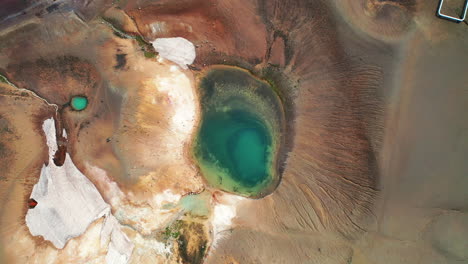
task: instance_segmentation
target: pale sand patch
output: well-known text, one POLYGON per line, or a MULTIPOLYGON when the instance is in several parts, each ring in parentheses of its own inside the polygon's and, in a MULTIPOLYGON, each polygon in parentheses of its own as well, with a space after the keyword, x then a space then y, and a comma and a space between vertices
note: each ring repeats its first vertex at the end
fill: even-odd
POLYGON ((154 22, 149 25, 152 33, 155 34, 161 34, 166 32, 167 30, 167 23, 165 22, 154 22))
POLYGON ((118 186, 116 182, 111 180, 103 169, 92 165, 86 162, 85 165, 87 171, 93 178, 97 182, 98 188, 101 186, 101 189, 105 190, 105 192, 101 192, 102 195, 107 202, 113 207, 118 205, 124 198, 124 194, 118 186))
POLYGON ((196 108, 194 90, 191 84, 191 81, 184 72, 181 71, 178 67, 170 66, 169 72, 164 76, 157 75, 153 80, 153 82, 157 88, 158 92, 163 93, 167 93, 168 98, 168 102, 174 110, 171 119, 171 129, 174 129, 181 133, 186 137, 190 135, 195 125, 195 118, 196 108))
POLYGON ((96 184, 104 190, 103 195, 107 202, 111 203, 116 218, 121 222, 130 225, 138 231, 145 235, 150 234, 155 230, 163 228, 165 226, 177 216, 181 209, 165 209, 165 206, 178 203, 182 196, 174 193, 170 190, 166 190, 161 193, 153 195, 147 202, 143 203, 134 202, 137 200, 133 192, 123 193, 116 183, 110 179, 105 171, 95 166, 86 163, 86 169, 96 182, 96 184))
POLYGON ((165 190, 163 193, 155 195, 153 198, 153 203, 157 208, 161 208, 166 204, 176 203, 180 200, 181 196, 182 195, 175 194, 170 190, 165 190))
MULTIPOLYGON (((127 63, 130 71, 122 71, 117 75, 112 71, 104 73, 105 77, 113 87, 122 87, 119 92, 124 99, 119 118, 119 127, 114 131, 111 143, 116 157, 121 161, 124 171, 121 175, 113 174, 108 176, 117 182, 124 193, 134 192, 134 198, 129 201, 134 204, 144 204, 151 200, 154 195, 169 189, 175 194, 181 195, 198 192, 203 189, 203 183, 194 164, 190 159, 190 146, 199 116, 199 106, 194 85, 195 79, 191 71, 185 70, 171 62, 158 57, 158 61, 140 56, 127 56, 127 63)), ((123 53, 132 54, 135 48, 132 41, 117 39, 116 41, 123 53)), ((107 54, 105 61, 113 62, 115 54, 107 54)), ((90 162, 104 169, 110 167, 103 163, 97 164, 90 162)), ((104 193, 100 186, 98 185, 99 190, 104 193)), ((80 133, 84 138, 86 133, 80 133)))

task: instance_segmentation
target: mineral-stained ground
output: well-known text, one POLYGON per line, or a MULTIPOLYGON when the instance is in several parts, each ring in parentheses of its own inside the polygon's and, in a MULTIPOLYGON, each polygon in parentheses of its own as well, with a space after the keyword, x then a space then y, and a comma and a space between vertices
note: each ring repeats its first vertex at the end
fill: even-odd
MULTIPOLYGON (((468 263, 468 74, 468 22, 456 23, 436 16, 438 0, 158 0, 130 0, 38 1, 2 0, 0 8, 0 263, 280 263, 361 264, 468 263), (207 107, 203 98, 210 90, 237 89, 220 82, 203 92, 200 85, 210 68, 239 68, 264 83, 275 102, 266 100, 258 104, 259 121, 275 128, 272 138, 276 147, 264 155, 271 158, 272 183, 258 195, 247 195, 232 188, 223 188, 210 182, 193 151, 207 107), (275 120, 263 113, 275 113, 275 120)), ((443 12, 456 17, 463 12, 463 1, 444 1, 443 12)), ((220 113, 230 111, 217 104, 220 113)))

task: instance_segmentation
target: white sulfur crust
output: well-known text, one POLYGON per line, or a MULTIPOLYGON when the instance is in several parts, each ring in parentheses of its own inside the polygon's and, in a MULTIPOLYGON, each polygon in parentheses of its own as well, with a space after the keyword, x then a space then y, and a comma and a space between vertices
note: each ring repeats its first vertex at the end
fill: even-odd
POLYGON ((76 167, 67 152, 63 166, 56 166, 53 161, 54 154, 57 149, 56 134, 54 120, 50 118, 45 120, 42 127, 46 137, 49 150, 49 164, 43 166, 39 181, 33 188, 31 197, 38 202, 36 207, 27 211, 26 218, 26 223, 32 236, 41 236, 52 243, 56 248, 63 249, 69 240, 82 235, 93 222, 102 217, 106 218, 101 233, 101 245, 109 244, 106 259, 107 263, 123 264, 127 263, 133 250, 133 245, 125 234, 121 231, 119 223, 110 212, 110 206, 104 201, 96 188, 76 167))
POLYGON ((224 194, 214 207, 212 219, 213 235, 213 242, 212 246, 216 247, 217 242, 224 237, 225 231, 231 229, 233 225, 232 220, 236 217, 237 213, 237 208, 242 202, 246 200, 245 198, 229 194, 224 194))
POLYGON ((173 38, 159 38, 152 42, 154 49, 158 52, 160 57, 164 58, 177 64, 183 69, 187 69, 187 65, 189 65, 193 63, 196 57, 195 46, 189 41, 184 38, 180 37, 173 38))
POLYGON ((134 246, 127 236, 121 230, 120 224, 112 214, 109 214, 105 221, 103 228, 101 232, 101 245, 106 244, 106 240, 110 240, 108 250, 106 257, 106 263, 110 264, 113 263, 128 263, 132 253, 134 246))
POLYGON ((57 149, 55 125, 52 118, 45 121, 43 125, 43 129, 47 139, 47 144, 49 148, 49 164, 43 166, 39 181, 33 188, 31 197, 39 203, 34 209, 27 210, 26 219, 26 223, 32 235, 36 236, 40 235, 53 243, 55 247, 62 249, 69 239, 76 237, 82 234, 92 222, 108 213, 111 208, 104 201, 95 187, 75 166, 67 152, 64 165, 59 167, 54 164, 53 159, 54 154, 57 149))

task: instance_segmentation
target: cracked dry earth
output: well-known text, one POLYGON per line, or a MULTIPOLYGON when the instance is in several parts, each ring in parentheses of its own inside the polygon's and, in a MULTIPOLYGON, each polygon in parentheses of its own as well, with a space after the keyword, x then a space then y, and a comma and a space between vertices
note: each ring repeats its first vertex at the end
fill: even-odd
MULTIPOLYGON (((468 27, 434 16, 439 1, 315 0, 147 0, 29 1, 6 0, 0 3, 0 263, 229 263, 412 264, 416 263, 453 264, 468 263, 468 94, 466 69, 468 65, 468 27), (206 180, 192 151, 205 107, 200 83, 207 71, 221 66, 244 69, 270 86, 281 105, 270 107, 278 113, 278 146, 275 150, 275 177, 271 186, 253 198, 236 191, 224 191, 206 180), (82 110, 76 110, 71 102, 74 97, 87 98, 82 110)), ((455 14, 460 10, 456 1, 445 1, 444 13, 455 14)), ((221 82, 215 90, 226 89, 221 82)))

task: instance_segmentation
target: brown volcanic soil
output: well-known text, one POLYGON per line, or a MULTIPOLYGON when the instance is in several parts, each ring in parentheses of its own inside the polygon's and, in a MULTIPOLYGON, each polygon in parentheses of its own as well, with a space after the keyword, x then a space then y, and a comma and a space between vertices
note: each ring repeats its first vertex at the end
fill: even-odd
MULTIPOLYGON (((14 244, 11 239, 18 239, 17 234, 28 232, 25 223, 24 216, 28 208, 27 204, 33 185, 37 183, 42 166, 47 159, 47 150, 43 142, 45 138, 39 133, 43 119, 53 116, 54 108, 49 106, 28 91, 20 91, 14 87, 0 83, 0 197, 2 204, 0 208, 0 221, 1 245, 0 258, 6 263, 20 263, 20 259, 5 253, 8 244, 14 244)), ((46 247, 37 238, 37 247, 46 247)))
MULTIPOLYGON (((188 4, 169 1, 130 11, 143 35, 149 39, 160 37, 182 36, 197 44, 197 57, 195 68, 222 62, 242 66, 266 78, 271 77, 277 86, 286 105, 290 130, 286 132, 285 142, 290 151, 283 177, 283 182, 275 193, 264 201, 271 200, 275 209, 285 215, 309 215, 298 223, 295 217, 291 219, 277 215, 265 216, 274 219, 280 218, 288 228, 315 231, 325 229, 335 230, 347 236, 353 236, 356 231, 361 231, 367 217, 371 215, 372 205, 377 189, 378 165, 376 152, 381 141, 381 133, 383 108, 382 100, 377 93, 383 78, 382 66, 387 64, 391 54, 391 47, 381 44, 371 50, 366 50, 366 56, 379 56, 382 63, 363 61, 348 54, 341 40, 335 37, 338 33, 337 21, 334 21, 330 7, 319 2, 311 6, 302 2, 272 1, 192 1, 188 4), (162 34, 152 33, 150 29, 152 23, 169 25, 162 34), (181 23, 192 29, 180 31, 181 23), (385 49, 389 50, 387 56, 380 54, 385 49), (280 67, 268 65, 271 58, 272 62, 280 67)), ((345 32, 341 37, 355 41, 355 36, 345 32)), ((270 214, 276 210, 268 206, 265 214, 270 214)))
MULTIPOLYGON (((197 45, 197 58, 192 69, 196 72, 211 64, 227 64, 243 67, 275 84, 285 105, 288 130, 284 137, 283 178, 276 191, 265 199, 250 201, 237 211, 236 226, 226 239, 219 241, 206 260, 210 263, 467 263, 467 173, 468 126, 465 115, 468 104, 466 71, 468 51, 467 26, 435 18, 434 13, 438 1, 385 1, 363 0, 356 1, 244 0, 189 0, 177 1, 164 0, 156 2, 130 1, 121 4, 146 39, 183 36, 197 45)), ((114 178, 125 182, 122 173, 138 162, 136 150, 123 162, 114 151, 118 144, 111 148, 103 142, 117 127, 112 114, 122 110, 118 94, 111 98, 110 87, 91 90, 106 99, 107 110, 95 109, 101 116, 74 116, 76 124, 84 124, 83 133, 71 133, 77 159, 92 160, 114 178), (93 143, 91 147, 79 145, 80 140, 93 143)), ((98 72, 106 79, 116 80, 112 67, 116 50, 128 40, 115 40, 103 45, 102 51, 112 54, 99 56, 99 63, 93 60, 98 52, 76 47, 61 51, 87 60, 101 68, 98 72)), ((1 51, 15 66, 32 51, 19 52, 1 51)), ((63 40, 67 45, 78 42, 87 47, 97 44, 76 36, 63 40)), ((45 58, 56 53, 41 46, 34 48, 45 58)), ((11 66, 8 70, 12 77, 24 71, 22 67, 11 66)), ((31 47, 31 43, 25 40, 16 47, 31 47)), ((131 86, 131 81, 127 79, 114 82, 131 86)), ((53 99, 61 102, 59 93, 53 99)), ((75 29, 83 26, 77 22, 75 29)))
MULTIPOLYGON (((7 78, 18 87, 31 90, 51 104, 58 104, 58 132, 65 128, 68 139, 67 149, 76 165, 98 188, 106 201, 114 206, 113 210, 131 210, 135 207, 148 209, 149 214, 141 216, 133 212, 124 214, 127 218, 120 221, 130 225, 134 224, 130 218, 140 216, 143 220, 134 227, 139 230, 148 222, 160 221, 160 225, 169 220, 157 214, 161 206, 153 196, 167 190, 176 196, 199 192, 205 187, 196 169, 184 155, 190 138, 190 133, 179 127, 174 127, 172 119, 180 93, 186 93, 185 89, 191 90, 193 76, 190 71, 170 71, 172 64, 146 58, 136 40, 116 37, 110 28, 98 20, 86 24, 76 15, 69 13, 65 15, 52 15, 38 27, 35 20, 26 21, 26 26, 11 30, 0 37, 9 41, 2 41, 1 54, 0 67, 7 78), (74 95, 86 96, 89 100, 88 108, 80 112, 72 110, 68 103, 74 95), (156 83, 174 77, 170 96, 156 83), (114 180, 122 191, 124 198, 111 187, 114 180)), ((37 120, 38 125, 32 129, 29 123, 21 124, 22 116, 13 117, 13 113, 24 110, 4 103, 2 112, 10 113, 6 123, 17 117, 17 131, 24 130, 40 137, 31 137, 32 144, 23 141, 13 146, 6 143, 1 165, 7 166, 11 162, 7 157, 18 159, 18 166, 26 166, 29 173, 34 168, 34 179, 30 184, 36 183, 42 161, 22 163, 19 158, 9 154, 31 146, 34 151, 44 150, 45 142, 42 137, 41 125, 44 118, 37 120)), ((11 199, 10 209, 16 222, 8 231, 25 236, 24 247, 30 246, 31 241, 23 220, 32 185, 21 188, 21 199, 11 199), (21 232, 16 228, 22 225, 21 232)), ((35 255, 39 259, 52 249, 49 245, 48 249, 28 252, 25 256, 35 255)), ((25 114, 39 115, 39 110, 24 108, 25 114)), ((198 105, 195 99, 191 99, 194 105, 193 114, 197 119, 198 105)), ((7 249, 6 258, 19 253, 15 250, 7 249)), ((8 185, 2 184, 2 194, 7 193, 8 185)), ((17 100, 14 96, 7 95, 3 100, 17 100)), ((10 217, 9 211, 3 216, 10 217)), ((70 254, 64 251, 63 256, 70 254)))
MULTIPOLYGON (((467 208, 465 192, 456 183, 468 170, 460 158, 463 154, 458 151, 449 155, 454 163, 454 169, 436 153, 430 160, 450 172, 450 181, 442 191, 436 187, 442 176, 434 176, 426 185, 433 191, 450 197, 440 209, 417 210, 410 201, 429 195, 420 185, 426 172, 424 162, 417 162, 410 175, 402 169, 407 162, 396 153, 416 152, 419 157, 425 156, 424 149, 436 151, 440 146, 435 143, 437 136, 414 136, 416 143, 408 145, 407 134, 424 133, 415 122, 439 111, 446 112, 445 106, 454 102, 453 113, 460 113, 446 122, 439 118, 424 125, 430 132, 442 121, 449 132, 444 132, 444 140, 465 146, 466 124, 460 114, 466 111, 467 93, 462 89, 466 76, 445 73, 466 66, 466 37, 461 36, 467 27, 439 19, 433 15, 437 4, 417 1, 332 1, 328 3, 317 1, 215 1, 161 2, 138 9, 129 4, 127 8, 142 33, 150 39, 157 37, 184 36, 198 45, 195 69, 212 64, 228 64, 244 67, 265 78, 275 81, 285 104, 289 126, 285 141, 285 152, 289 151, 282 182, 272 195, 243 207, 237 220, 240 227, 233 230, 231 238, 221 243, 208 259, 208 263, 221 263, 230 259, 245 263, 410 263, 424 253, 423 261, 450 261, 461 257, 464 246, 453 247, 437 238, 428 242, 426 234, 434 232, 430 226, 428 230, 421 227, 452 208, 467 208), (435 102, 435 97, 414 97, 407 93, 422 93, 426 89, 444 99, 441 108, 431 109, 424 106, 435 102), (165 31, 152 33, 150 23, 165 24, 165 31), (404 181, 397 179, 402 173, 413 179, 410 185, 403 187, 404 181), (413 249, 405 250, 398 245, 404 233, 404 239, 413 249), (441 91, 444 82, 451 83, 451 96, 441 91), (433 74, 442 81, 437 83, 421 82, 433 74), (406 215, 411 219, 408 227, 397 219, 406 215), (438 71, 427 65, 437 65, 441 60, 445 68, 438 71), (408 201, 401 200, 399 188, 403 188, 408 201), (456 131, 464 131, 461 136, 455 136, 456 131), (450 190, 456 190, 457 195, 449 195, 450 190), (410 190, 417 194, 409 196, 410 190)), ((448 218, 462 221, 467 214, 455 213, 448 218)), ((462 228, 465 235, 468 227, 464 224, 462 228)), ((451 151, 443 147, 446 154, 451 151)))
POLYGON ((256 3, 249 1, 205 1, 201 0, 191 1, 176 1, 164 0, 154 4, 149 4, 141 9, 135 9, 127 8, 129 14, 135 21, 140 32, 148 39, 179 36, 188 39, 196 45, 197 51, 196 67, 202 67, 206 64, 212 64, 215 60, 221 62, 223 57, 232 57, 254 64, 258 63, 266 55, 268 35, 261 17, 252 12, 257 8, 256 3), (155 32, 151 30, 153 23, 160 24, 162 29, 155 32))
MULTIPOLYGON (((157 75, 164 76, 161 72, 168 72, 169 66, 145 59, 135 40, 127 40, 116 37, 108 27, 96 20, 94 29, 83 28, 82 22, 72 15, 63 26, 64 32, 55 29, 56 38, 50 48, 42 44, 50 38, 42 32, 34 34, 32 30, 17 34, 18 44, 12 49, 5 50, 11 62, 3 66, 9 79, 18 86, 31 90, 49 102, 59 106, 59 118, 68 135, 69 141, 68 151, 77 157, 77 164, 84 171, 86 163, 102 168, 124 188, 138 185, 139 177, 158 170, 160 181, 170 181, 169 185, 157 184, 152 187, 157 193, 169 187, 182 194, 200 190, 201 186, 199 179, 195 177, 195 171, 189 166, 174 175, 165 175, 176 167, 184 168, 184 161, 176 156, 171 162, 170 153, 165 151, 165 145, 173 144, 167 135, 162 136, 169 129, 168 118, 171 114, 171 106, 159 103, 168 100, 161 94, 157 106, 148 102, 154 94, 149 90, 153 89, 151 76, 157 75), (69 105, 70 98, 76 95, 83 95, 89 99, 89 107, 83 112, 73 111, 69 105), (33 45, 30 50, 38 50, 37 54, 17 54, 15 48, 33 45), (168 138, 165 144, 158 143, 158 136, 168 138), (142 146, 150 149, 142 153, 142 146), (60 54, 55 53, 56 48, 61 50, 60 54), (179 184, 183 178, 185 182, 183 186, 179 184), (74 34, 69 37, 60 38, 69 34, 74 34), (160 164, 168 161, 174 164, 160 164), (22 38, 23 33, 30 38, 22 38), (189 184, 192 177, 193 185, 189 184), (124 61, 119 61, 119 55, 124 61)), ((177 135, 173 135, 173 141, 178 142, 177 135)), ((137 188, 150 188, 146 184, 137 188)))

